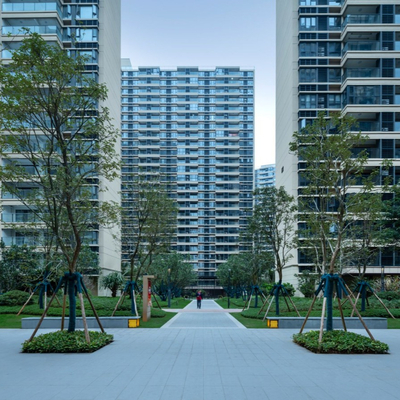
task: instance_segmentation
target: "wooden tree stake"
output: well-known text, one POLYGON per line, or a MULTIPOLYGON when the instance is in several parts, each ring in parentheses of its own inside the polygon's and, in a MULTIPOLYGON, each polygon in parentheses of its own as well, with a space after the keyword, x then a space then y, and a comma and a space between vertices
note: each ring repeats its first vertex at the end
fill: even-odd
POLYGON ((319 338, 319 343, 321 343, 322 342, 323 332, 324 325, 325 313, 327 298, 325 297, 324 296, 323 303, 321 317, 320 329, 319 338))
POLYGON ((339 297, 337 297, 338 305, 340 313, 343 326, 345 332, 346 331, 347 333, 347 329, 344 316, 342 306, 341 301, 339 297))
POLYGON ((311 312, 313 308, 314 304, 317 299, 317 296, 314 295, 314 297, 306 316, 303 323, 299 333, 303 333, 302 332, 305 326, 311 312))
POLYGON ((85 334, 86 342, 89 343, 90 343, 90 335, 89 335, 87 323, 85 311, 84 302, 82 293, 80 292, 78 295, 80 302, 82 316, 82 320, 85 334))

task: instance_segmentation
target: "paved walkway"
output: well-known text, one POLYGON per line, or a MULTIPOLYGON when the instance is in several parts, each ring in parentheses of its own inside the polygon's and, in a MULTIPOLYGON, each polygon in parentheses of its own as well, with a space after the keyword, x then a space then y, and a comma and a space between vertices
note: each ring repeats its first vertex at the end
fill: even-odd
POLYGON ((175 310, 179 313, 161 328, 164 329, 176 328, 180 329, 183 328, 188 329, 221 328, 239 328, 244 329, 246 328, 213 300, 202 300, 202 304, 201 309, 197 309, 197 301, 193 301, 182 310, 175 310))
POLYGON ((21 343, 30 336, 31 330, 0 330, 0 400, 213 400, 256 400, 272 399, 276 400, 331 399, 400 400, 400 330, 378 330, 372 331, 376 338, 390 344, 391 355, 316 355, 294 344, 291 339, 294 330, 240 329, 237 325, 230 327, 205 327, 199 318, 215 316, 226 317, 224 313, 193 312, 184 312, 168 327, 161 329, 116 329, 107 331, 114 335, 115 341, 110 345, 92 354, 20 354, 21 343), (183 322, 186 315, 198 318, 202 329, 192 329, 173 325, 183 322))

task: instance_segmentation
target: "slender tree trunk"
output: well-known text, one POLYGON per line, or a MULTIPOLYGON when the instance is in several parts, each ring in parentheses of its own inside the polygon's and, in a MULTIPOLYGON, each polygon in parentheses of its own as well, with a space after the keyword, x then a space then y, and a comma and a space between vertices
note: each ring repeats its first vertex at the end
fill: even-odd
POLYGON ((76 307, 75 286, 75 280, 73 279, 68 279, 68 287, 69 309, 69 317, 68 328, 68 332, 74 332, 76 328, 76 307))
POLYGON ((328 286, 327 291, 326 304, 327 302, 327 321, 326 330, 328 331, 332 331, 333 329, 333 288, 334 284, 333 283, 333 279, 328 278, 327 283, 328 286))

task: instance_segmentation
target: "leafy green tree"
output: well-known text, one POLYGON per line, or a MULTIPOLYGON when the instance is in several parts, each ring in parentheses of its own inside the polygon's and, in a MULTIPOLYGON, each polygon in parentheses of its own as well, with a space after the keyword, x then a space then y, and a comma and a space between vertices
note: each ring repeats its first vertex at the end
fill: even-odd
POLYGON ((298 199, 299 205, 299 220, 303 223, 300 229, 299 234, 305 247, 309 247, 315 250, 314 263, 320 267, 322 273, 332 274, 338 270, 341 252, 346 236, 355 221, 360 214, 359 205, 365 196, 373 191, 377 170, 373 171, 369 176, 365 176, 368 157, 366 150, 354 153, 353 148, 365 142, 366 138, 359 133, 353 132, 356 125, 356 120, 349 117, 341 117, 335 114, 329 120, 324 113, 320 113, 318 119, 312 124, 293 135, 293 140, 290 144, 290 149, 301 161, 299 174, 302 188, 298 199), (357 191, 351 188, 357 185, 357 191))
POLYGON ((217 272, 217 277, 221 285, 226 286, 230 283, 233 286, 249 287, 250 286, 260 284, 265 278, 267 276, 272 264, 270 253, 264 251, 261 255, 253 252, 244 252, 240 254, 231 255, 227 260, 227 261, 219 266, 217 272))
POLYGON ((313 297, 316 289, 316 285, 319 279, 319 278, 318 274, 313 273, 309 271, 305 270, 300 274, 295 275, 298 279, 299 284, 298 285, 298 289, 305 297, 310 298, 308 297, 313 297))
POLYGON ((125 182, 124 188, 123 219, 122 243, 123 251, 129 253, 130 265, 130 281, 137 281, 140 275, 149 271, 155 255, 166 253, 169 249, 171 241, 174 236, 176 227, 177 206, 173 200, 169 198, 166 190, 162 183, 157 179, 149 179, 139 173, 137 176, 133 177, 131 182, 125 182))
POLYGON ((375 262, 380 250, 387 242, 388 235, 385 229, 382 232, 383 205, 381 193, 366 193, 362 196, 358 196, 359 199, 358 204, 354 204, 353 212, 356 217, 349 225, 344 237, 341 255, 341 264, 347 268, 355 268, 358 272, 358 276, 361 281, 365 279, 367 267, 375 262))
POLYGON ((297 217, 297 208, 293 197, 288 194, 283 187, 277 188, 271 186, 255 190, 255 205, 253 210, 253 214, 249 221, 248 232, 251 232, 253 237, 257 236, 264 249, 269 251, 274 258, 275 268, 280 284, 282 283, 283 270, 293 256, 292 252, 296 245, 294 225, 297 217))
MULTIPOLYGON (((314 251, 313 262, 320 268, 320 272, 332 276, 341 269, 341 255, 347 243, 346 238, 350 237, 350 232, 356 221, 362 217, 359 206, 360 202, 364 201, 366 195, 373 192, 377 174, 379 168, 367 175, 366 166, 368 162, 368 155, 366 151, 355 151, 355 148, 365 143, 366 137, 353 131, 357 121, 353 118, 336 115, 331 115, 328 119, 324 113, 320 113, 316 121, 299 132, 294 133, 293 140, 290 144, 290 149, 299 159, 299 173, 302 187, 299 198, 299 218, 301 228, 298 233, 301 239, 300 247, 314 251)), ((329 287, 330 291, 327 295, 327 329, 332 330, 332 316, 333 282, 329 287)))
POLYGON ((117 291, 123 289, 125 282, 126 281, 123 275, 119 272, 111 272, 111 273, 101 278, 101 284, 103 288, 108 289, 111 291, 112 298, 117 296, 117 291))
POLYGON ((175 289, 181 290, 195 282, 197 278, 197 275, 192 266, 186 259, 184 255, 174 252, 171 253, 159 254, 155 256, 152 264, 149 270, 149 273, 156 276, 155 284, 159 286, 163 283, 168 285, 168 281, 175 289))
MULTIPOLYGON (((46 43, 40 35, 34 33, 26 36, 18 49, 13 52, 11 63, 2 65, 0 69, 0 127, 3 132, 0 138, 3 164, 0 170, 0 178, 3 189, 19 199, 29 211, 36 225, 43 226, 54 237, 56 249, 62 253, 71 276, 75 274, 79 257, 86 237, 100 226, 110 226, 117 221, 119 208, 116 203, 102 200, 103 196, 97 197, 94 188, 107 192, 107 183, 118 177, 120 162, 117 151, 118 132, 112 125, 108 110, 101 105, 108 95, 105 84, 99 84, 85 72, 85 58, 72 56, 56 45, 46 43)), ((69 331, 75 330, 75 281, 70 280, 68 287, 70 310, 69 331)))
POLYGON ((26 290, 32 286, 32 283, 40 279, 43 271, 40 258, 40 254, 38 254, 35 247, 24 245, 20 246, 12 245, 7 248, 1 239, 0 244, 0 292, 4 293, 13 290, 26 290))
POLYGON ((391 189, 392 197, 389 199, 383 202, 382 215, 382 235, 384 242, 389 244, 396 249, 400 248, 400 184, 398 183, 390 188, 391 189))

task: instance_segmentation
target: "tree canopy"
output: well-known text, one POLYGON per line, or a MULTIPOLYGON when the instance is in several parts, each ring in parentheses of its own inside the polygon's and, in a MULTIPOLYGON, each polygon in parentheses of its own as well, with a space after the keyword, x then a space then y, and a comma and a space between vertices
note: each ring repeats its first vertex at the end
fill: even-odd
POLYGON ((174 200, 168 197, 167 191, 159 179, 146 177, 147 176, 140 173, 136 176, 132 177, 132 180, 124 183, 123 192, 123 201, 124 209, 122 219, 122 240, 123 252, 128 254, 130 261, 130 275, 131 281, 138 279, 141 274, 147 273, 156 255, 166 253, 175 234, 176 226, 177 207, 174 200))
POLYGON ((336 114, 328 116, 321 112, 313 124, 307 126, 299 132, 295 132, 290 147, 291 152, 298 156, 299 162, 299 172, 301 191, 298 199, 299 207, 299 234, 301 251, 307 255, 311 262, 317 266, 320 272, 332 274, 340 269, 341 253, 346 245, 352 243, 352 240, 347 240, 356 221, 362 217, 362 210, 359 205, 368 200, 367 194, 373 193, 379 167, 367 170, 368 154, 362 147, 367 138, 356 131, 356 119, 349 117, 342 117, 336 114))
POLYGON ((18 49, 13 51, 11 62, 0 66, 0 127, 2 131, 0 146, 3 163, 0 169, 2 189, 21 201, 29 212, 31 227, 42 234, 48 243, 53 241, 55 248, 63 254, 70 272, 75 272, 78 258, 84 244, 90 244, 99 226, 109 226, 118 221, 118 205, 110 201, 102 201, 98 193, 107 190, 107 182, 118 178, 120 162, 117 149, 118 131, 113 127, 107 108, 100 105, 107 99, 106 85, 97 83, 85 70, 85 58, 72 56, 57 45, 47 43, 40 35, 34 33, 26 36, 18 49))

